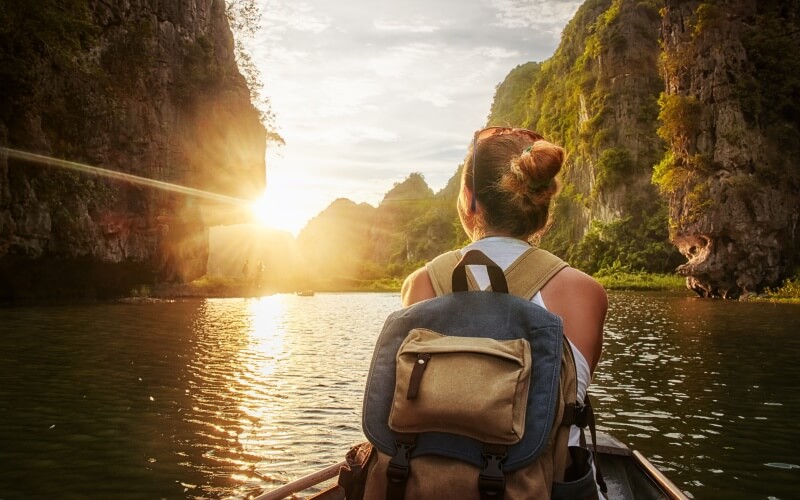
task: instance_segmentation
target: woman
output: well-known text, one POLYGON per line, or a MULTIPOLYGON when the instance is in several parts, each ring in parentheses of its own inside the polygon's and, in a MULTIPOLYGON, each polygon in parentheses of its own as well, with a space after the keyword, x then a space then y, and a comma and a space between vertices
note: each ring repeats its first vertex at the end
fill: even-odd
MULTIPOLYGON (((531 246, 529 242, 540 235, 547 226, 550 201, 558 190, 557 175, 564 161, 564 150, 544 140, 536 133, 525 129, 492 127, 475 133, 470 151, 464 163, 457 208, 462 224, 473 243, 462 249, 462 254, 471 249, 479 249, 504 270, 531 246)), ((602 286, 589 276, 577 269, 566 267, 552 277, 531 301, 562 317, 564 332, 570 343, 575 358, 578 378, 578 400, 582 401, 601 354, 603 325, 607 309, 607 296, 602 286)), ((411 274, 404 282, 401 294, 404 307, 434 297, 436 293, 426 268, 421 268, 411 274)), ((488 287, 489 279, 484 268, 475 268, 474 277, 482 289, 488 287)), ((570 445, 577 445, 579 435, 574 428, 570 438, 570 445)))

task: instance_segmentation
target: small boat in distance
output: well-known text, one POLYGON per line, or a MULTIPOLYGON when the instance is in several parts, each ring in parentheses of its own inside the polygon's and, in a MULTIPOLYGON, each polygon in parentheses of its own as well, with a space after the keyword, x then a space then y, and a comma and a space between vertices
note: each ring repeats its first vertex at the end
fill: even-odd
POLYGON ((295 292, 297 296, 314 296, 315 293, 314 290, 308 289, 306 290, 300 290, 295 292))
MULTIPOLYGON (((598 431, 597 436, 597 448, 600 467, 608 487, 608 498, 626 500, 690 500, 685 494, 640 452, 631 449, 610 435, 598 431)), ((296 480, 288 484, 258 496, 253 500, 277 500, 293 496, 296 493, 321 484, 334 478, 338 475, 340 467, 345 466, 344 461, 296 480)), ((344 500, 343 490, 334 484, 323 491, 307 498, 314 500, 344 500)))

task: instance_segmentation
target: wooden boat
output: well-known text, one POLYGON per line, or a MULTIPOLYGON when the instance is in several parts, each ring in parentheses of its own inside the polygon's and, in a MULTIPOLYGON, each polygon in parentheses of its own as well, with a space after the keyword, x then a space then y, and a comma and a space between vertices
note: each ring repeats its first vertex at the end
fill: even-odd
MULTIPOLYGON (((640 452, 631 449, 621 442, 606 433, 597 432, 597 448, 600 467, 608 487, 608 498, 615 500, 688 500, 687 496, 640 452)), ((336 477, 339 470, 346 463, 340 462, 259 496, 254 500, 276 500, 286 498, 336 477)), ((344 500, 343 490, 333 485, 322 492, 309 497, 314 500, 344 500)))
POLYGON ((304 290, 298 291, 297 290, 296 295, 301 296, 314 296, 315 291, 308 289, 310 290, 304 290))

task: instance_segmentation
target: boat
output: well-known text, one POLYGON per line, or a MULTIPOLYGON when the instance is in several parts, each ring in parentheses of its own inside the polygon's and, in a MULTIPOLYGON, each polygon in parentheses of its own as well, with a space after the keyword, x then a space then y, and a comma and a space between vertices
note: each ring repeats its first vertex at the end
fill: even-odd
POLYGON ((303 290, 297 291, 295 292, 297 296, 314 296, 315 293, 314 290, 307 289, 309 290, 303 290))
MULTIPOLYGON (((601 471, 608 487, 608 498, 616 500, 688 500, 687 496, 668 478, 640 452, 633 450, 609 434, 597 432, 597 453, 601 471)), ((296 480, 288 484, 260 495, 254 500, 277 500, 286 498, 335 478, 346 462, 340 462, 296 480)), ((306 498, 315 500, 344 500, 344 491, 334 485, 319 493, 306 498)))

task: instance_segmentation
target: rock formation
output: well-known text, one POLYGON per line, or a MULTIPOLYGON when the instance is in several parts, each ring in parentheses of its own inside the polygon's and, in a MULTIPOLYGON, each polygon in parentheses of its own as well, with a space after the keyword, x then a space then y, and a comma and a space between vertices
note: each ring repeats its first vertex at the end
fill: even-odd
POLYGON ((800 216, 800 30, 800 2, 739 0, 731 2, 667 1, 663 20, 664 65, 666 93, 662 101, 662 134, 670 143, 670 152, 656 171, 655 179, 669 198, 671 239, 688 260, 678 271, 687 276, 688 286, 702 296, 735 298, 743 294, 756 293, 790 275, 798 263, 798 220, 800 216))
MULTIPOLYGON (((0 14, 0 145, 243 199, 252 199, 263 190, 265 179, 265 132, 234 58, 233 41, 222 0, 38 0, 34 2, 4 2, 0 14)), ((38 164, 0 153, 0 298, 82 295, 97 296, 125 292, 132 286, 154 281, 187 281, 205 274, 209 223, 240 221, 243 215, 228 207, 212 206, 204 199, 38 164)))
POLYGON ((565 187, 555 206, 555 224, 543 244, 590 272, 615 265, 668 272, 681 262, 662 248, 667 239, 689 260, 677 268, 687 279, 687 285, 701 296, 734 298, 744 294, 760 292, 796 272, 800 179, 800 2, 740 0, 729 2, 630 0, 593 0, 585 2, 565 29, 559 46, 551 60, 517 67, 498 88, 489 124, 526 126, 565 146, 572 156, 564 172, 565 187), (667 204, 669 216, 650 181, 651 177, 667 204))
POLYGON ((514 69, 497 89, 488 124, 521 126, 536 130, 568 151, 569 159, 562 171, 563 189, 553 208, 553 225, 540 244, 590 273, 614 266, 658 272, 673 271, 680 257, 669 244, 665 206, 651 182, 652 167, 661 157, 664 146, 657 134, 658 98, 664 87, 659 71, 660 1, 592 0, 584 3, 563 31, 560 45, 551 58, 541 63, 529 63, 514 69))

